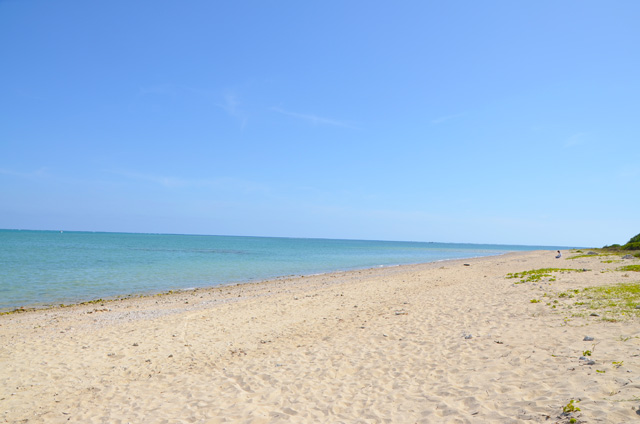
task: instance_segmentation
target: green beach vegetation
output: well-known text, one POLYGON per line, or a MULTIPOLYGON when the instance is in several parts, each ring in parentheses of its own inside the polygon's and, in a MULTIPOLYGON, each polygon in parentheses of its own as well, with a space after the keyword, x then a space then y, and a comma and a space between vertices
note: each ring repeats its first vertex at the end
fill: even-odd
MULTIPOLYGON (((553 309, 571 310, 572 317, 594 316, 606 321, 614 322, 632 318, 640 318, 640 282, 632 282, 590 287, 582 289, 569 290, 550 295, 545 293, 545 297, 557 297, 552 301, 546 304, 553 309)), ((590 351, 586 351, 583 355, 587 356, 590 351)))
POLYGON ((623 266, 616 269, 619 271, 626 272, 624 271, 640 272, 640 265, 626 265, 628 266, 623 266))
POLYGON ((555 281, 552 275, 553 272, 581 272, 586 271, 581 269, 551 268, 543 268, 539 269, 533 270, 516 273, 510 273, 505 276, 509 279, 516 278, 520 278, 521 280, 515 284, 519 284, 529 282, 539 282, 542 278, 549 277, 549 281, 555 281))
MULTIPOLYGON (((607 321, 620 321, 640 318, 640 282, 626 282, 614 284, 590 287, 582 289, 570 289, 554 293, 544 293, 544 297, 548 299, 545 305, 558 310, 571 310, 570 315, 574 317, 592 316, 607 321)), ((623 245, 616 244, 597 249, 589 250, 587 254, 582 250, 573 250, 577 255, 569 257, 568 260, 585 257, 610 257, 600 262, 607 263, 618 263, 631 258, 626 255, 640 258, 640 233, 623 245)), ((546 277, 549 282, 556 281, 552 273, 563 272, 575 272, 588 271, 584 269, 547 268, 507 274, 506 278, 520 278, 518 283, 537 282, 546 277)), ((622 272, 621 277, 631 277, 630 273, 640 272, 640 264, 631 264, 618 267, 605 272, 622 272)), ((530 303, 540 303, 539 299, 531 299, 530 303)), ((583 356, 587 356, 591 351, 586 351, 583 356)))
POLYGON ((563 413, 566 414, 573 412, 581 411, 580 410, 580 408, 576 406, 576 403, 580 402, 580 400, 571 399, 567 405, 563 407, 563 413))

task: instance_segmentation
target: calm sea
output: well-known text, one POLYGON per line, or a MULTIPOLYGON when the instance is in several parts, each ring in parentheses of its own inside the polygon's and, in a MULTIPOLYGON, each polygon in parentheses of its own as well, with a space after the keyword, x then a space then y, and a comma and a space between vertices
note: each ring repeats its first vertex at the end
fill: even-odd
POLYGON ((22 306, 35 307, 70 303, 135 294, 145 294, 199 287, 209 287, 229 283, 254 281, 289 275, 306 275, 333 271, 428 262, 450 259, 495 255, 512 251, 544 249, 557 249, 550 246, 522 246, 343 240, 148 234, 37 231, 0 230, 0 312, 22 306))

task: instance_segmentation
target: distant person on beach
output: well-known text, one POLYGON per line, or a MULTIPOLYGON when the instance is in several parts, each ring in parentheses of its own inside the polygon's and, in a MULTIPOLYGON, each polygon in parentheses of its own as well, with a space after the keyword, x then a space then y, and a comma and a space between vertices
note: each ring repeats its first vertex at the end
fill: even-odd
POLYGON ((558 249, 557 254, 555 257, 557 260, 557 258, 561 258, 561 256, 562 256, 560 251, 558 249))

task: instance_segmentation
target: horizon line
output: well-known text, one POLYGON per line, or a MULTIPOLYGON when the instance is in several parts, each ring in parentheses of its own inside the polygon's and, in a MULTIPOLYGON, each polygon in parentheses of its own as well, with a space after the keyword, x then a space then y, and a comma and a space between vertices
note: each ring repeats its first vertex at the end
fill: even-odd
POLYGON ((419 241, 415 240, 364 239, 317 237, 285 236, 244 235, 222 234, 184 233, 143 232, 119 231, 91 230, 66 230, 56 229, 0 228, 0 231, 23 231, 65 233, 88 233, 111 234, 151 235, 182 236, 215 237, 261 238, 288 239, 311 240, 357 241, 372 242, 414 243, 431 244, 473 245, 504 246, 531 247, 559 248, 564 250, 586 248, 593 246, 572 246, 550 245, 526 244, 490 243, 466 242, 419 241))

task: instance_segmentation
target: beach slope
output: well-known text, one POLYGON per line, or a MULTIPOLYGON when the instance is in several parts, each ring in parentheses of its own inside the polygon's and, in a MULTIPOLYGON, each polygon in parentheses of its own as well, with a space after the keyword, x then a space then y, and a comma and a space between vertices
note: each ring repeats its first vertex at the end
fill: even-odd
POLYGON ((636 315, 611 312, 604 307, 594 309, 585 287, 640 281, 640 273, 619 270, 621 266, 640 263, 637 258, 608 262, 595 255, 569 260, 570 251, 557 260, 553 251, 511 253, 499 256, 310 276, 65 307, 0 316, 0 422, 20 423, 224 423, 321 422, 404 423, 567 422, 612 423, 638 422, 640 418, 640 321, 636 315), (510 274, 545 268, 564 268, 528 282, 526 275, 507 278, 510 274))

